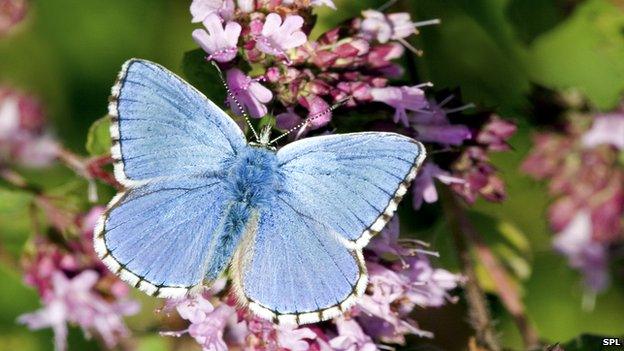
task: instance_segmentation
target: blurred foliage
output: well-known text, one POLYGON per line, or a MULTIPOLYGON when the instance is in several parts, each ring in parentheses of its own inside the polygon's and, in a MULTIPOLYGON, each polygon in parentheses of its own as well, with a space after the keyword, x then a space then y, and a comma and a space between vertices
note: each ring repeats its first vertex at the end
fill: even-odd
POLYGON ((90 126, 87 134, 87 138, 85 147, 87 152, 92 156, 103 155, 110 153, 111 142, 111 138, 109 130, 110 126, 110 117, 106 116, 97 120, 90 126))
POLYGON ((218 71, 213 65, 207 63, 205 52, 201 49, 197 49, 185 53, 182 62, 182 69, 185 79, 210 99, 213 101, 218 102, 223 101, 226 95, 226 91, 218 71))
MULTIPOLYGON (((479 201, 469 214, 479 231, 512 275, 522 294, 531 320, 544 340, 554 343, 573 339, 579 334, 619 335, 624 324, 624 291, 624 284, 616 284, 606 293, 598 297, 594 311, 581 311, 582 291, 577 273, 571 271, 564 259, 551 250, 551 234, 544 214, 549 201, 545 187, 520 173, 518 167, 531 145, 530 136, 535 129, 529 98, 536 84, 554 90, 579 89, 600 109, 609 110, 617 104, 624 91, 624 14, 615 1, 601 0, 572 1, 558 0, 403 0, 394 5, 393 9, 410 11, 418 20, 441 18, 441 26, 423 28, 413 43, 424 50, 424 56, 416 59, 416 70, 421 80, 430 80, 439 88, 461 87, 463 99, 495 109, 501 115, 514 118, 521 128, 512 141, 514 151, 496 155, 494 161, 507 184, 508 200, 500 205, 479 201)), ((204 55, 190 39, 192 27, 187 2, 159 0, 119 0, 97 1, 48 0, 34 2, 28 20, 16 34, 0 41, 0 80, 38 94, 44 101, 57 134, 68 147, 82 154, 101 155, 108 149, 107 118, 97 119, 106 113, 108 95, 122 62, 131 57, 139 57, 155 61, 187 78, 204 77, 190 82, 218 104, 224 100, 223 87, 212 66, 203 64, 204 55)), ((0 350, 52 350, 51 331, 31 332, 14 323, 18 315, 39 307, 36 293, 23 285, 17 269, 17 256, 27 244, 32 228, 29 220, 31 195, 0 189, 0 277, 3 281, 0 299, 0 350)), ((431 242, 432 249, 440 252, 439 264, 449 268, 457 268, 456 258, 444 215, 437 204, 424 207, 415 219, 402 215, 404 231, 431 242)), ((438 336, 435 340, 413 340, 414 344, 453 350, 467 343, 464 306, 460 303, 439 311, 422 313, 430 316, 418 316, 423 328, 435 331, 438 336)), ((24 171, 30 181, 57 194, 69 195, 68 206, 86 206, 85 184, 66 169, 52 168, 44 174, 24 171)), ((315 36, 367 8, 382 6, 383 1, 344 1, 336 1, 340 11, 320 8, 315 36)), ((169 340, 158 337, 147 323, 155 306, 155 300, 142 297, 143 314, 130 319, 132 329, 143 331, 137 345, 140 351, 169 349, 169 340)), ((492 298, 501 336, 506 346, 519 350, 521 344, 515 326, 496 299, 492 298)), ((583 337, 564 345, 565 350, 594 350, 596 339, 583 337)), ((70 350, 97 349, 95 343, 85 341, 75 330, 70 337, 70 350)), ((478 267, 480 278, 489 292, 494 288, 486 273, 478 267)), ((404 201, 401 211, 408 214, 409 201, 404 201)))

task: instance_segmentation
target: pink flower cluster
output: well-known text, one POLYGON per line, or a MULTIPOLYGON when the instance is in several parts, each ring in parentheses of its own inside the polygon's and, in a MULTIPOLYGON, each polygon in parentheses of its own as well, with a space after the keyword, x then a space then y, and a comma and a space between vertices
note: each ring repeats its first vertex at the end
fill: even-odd
POLYGON ((4 36, 8 33, 18 24, 23 20, 27 12, 28 4, 27 0, 0 0, 0 38, 4 36))
POLYGON ((587 288, 594 292, 603 291, 609 284, 608 267, 609 245, 623 240, 622 218, 624 214, 624 168, 618 158, 624 150, 624 106, 619 110, 609 114, 570 116, 563 131, 539 133, 535 135, 533 149, 522 165, 522 170, 539 180, 548 180, 549 193, 555 198, 549 209, 549 221, 556 234, 554 241, 555 248, 568 257, 571 265, 583 272, 587 288))
MULTIPOLYGON (((303 125, 292 138, 300 138, 312 133, 332 133, 330 126, 341 118, 328 111, 332 105, 340 104, 345 112, 363 110, 381 116, 387 116, 387 120, 366 128, 397 131, 427 143, 429 148, 447 153, 446 162, 435 163, 431 157, 421 171, 414 188, 414 207, 419 208, 423 202, 435 202, 437 198, 434 178, 446 184, 471 203, 478 195, 497 202, 504 197, 503 185, 488 160, 488 152, 508 150, 507 141, 516 130, 516 126, 493 115, 463 125, 448 116, 471 106, 448 107, 452 96, 439 103, 426 97, 424 88, 432 84, 392 85, 390 79, 401 79, 403 68, 393 61, 404 56, 405 48, 417 52, 405 39, 417 32, 417 27, 435 22, 414 23, 407 13, 386 14, 375 10, 364 11, 361 16, 323 34, 316 41, 309 38, 313 23, 312 6, 334 6, 330 0, 195 0, 190 7, 194 22, 201 22, 204 27, 193 32, 194 41, 206 52, 207 60, 215 61, 226 74, 226 81, 232 93, 252 118, 275 116, 276 128, 289 131, 303 125)), ((328 322, 296 328, 275 325, 257 318, 243 310, 237 310, 234 301, 225 290, 216 289, 202 295, 168 303, 190 324, 186 330, 164 333, 173 336, 189 334, 206 350, 224 350, 230 347, 252 350, 377 350, 380 344, 404 344, 407 335, 431 337, 431 333, 420 329, 410 315, 415 308, 434 308, 456 300, 448 293, 462 283, 462 277, 432 266, 429 257, 432 253, 423 249, 424 243, 399 239, 398 217, 373 241, 365 252, 370 281, 367 292, 348 314, 328 322)), ((234 100, 227 98, 234 113, 239 113, 234 100)))
POLYGON ((52 328, 55 336, 55 349, 59 351, 66 350, 68 323, 81 327, 87 337, 95 334, 110 349, 115 346, 120 338, 128 337, 129 333, 123 320, 124 316, 136 314, 139 308, 138 303, 128 299, 129 287, 118 279, 102 264, 93 251, 92 244, 93 229, 104 208, 96 207, 87 214, 77 219, 77 225, 80 229, 80 236, 67 242, 64 248, 41 237, 36 238, 37 252, 25 261, 25 283, 36 288, 41 298, 43 306, 40 310, 20 316, 18 321, 33 329, 52 328))
MULTIPOLYGON (((479 195, 490 201, 502 201, 505 196, 504 185, 489 161, 488 152, 508 150, 507 140, 515 133, 516 126, 496 116, 471 126, 455 123, 449 119, 449 114, 461 111, 472 105, 448 108, 452 95, 439 103, 426 97, 423 88, 432 84, 392 86, 389 79, 402 77, 404 69, 393 61, 403 56, 406 47, 416 51, 405 39, 418 32, 416 27, 437 22, 413 22, 407 13, 386 14, 373 10, 363 11, 362 16, 325 33, 316 40, 310 40, 307 35, 313 27, 304 23, 311 21, 311 6, 325 5, 333 7, 332 1, 284 0, 261 1, 195 0, 190 7, 194 22, 202 22, 204 28, 193 31, 193 37, 208 55, 206 59, 217 61, 226 72, 226 80, 233 94, 252 118, 259 118, 269 114, 276 116, 276 127, 283 130, 291 130, 303 125, 292 137, 299 138, 315 130, 325 128, 325 134, 334 117, 329 110, 333 104, 343 103, 346 110, 372 109, 381 115, 392 109, 392 120, 395 124, 383 128, 410 135, 434 148, 448 149, 455 148, 456 161, 443 167, 430 161, 424 167, 414 188, 413 206, 418 209, 423 202, 437 202, 434 180, 440 180, 472 204, 479 195), (243 70, 251 66, 256 77, 251 77, 243 70)), ((232 98, 227 99, 234 113, 241 114, 232 98)))
POLYGON ((49 165, 56 158, 59 148, 57 143, 45 129, 45 116, 40 103, 34 97, 7 87, 0 87, 0 166, 4 163, 14 163, 31 167, 41 167, 49 165))
POLYGON ((504 200, 506 194, 503 181, 499 178, 495 168, 490 162, 489 153, 509 150, 508 140, 515 134, 517 128, 514 124, 495 115, 487 116, 484 122, 479 122, 474 126, 470 126, 451 122, 449 114, 460 111, 464 106, 453 109, 445 109, 444 105, 450 100, 448 98, 439 104, 431 101, 429 110, 414 114, 410 119, 408 124, 414 137, 430 144, 439 150, 448 150, 447 155, 453 159, 443 167, 430 160, 426 162, 416 179, 413 189, 413 207, 418 210, 423 202, 432 203, 438 201, 438 196, 435 185, 435 180, 450 187, 453 191, 469 203, 473 203, 480 196, 489 201, 498 202, 504 200))
POLYGON ((227 294, 224 280, 218 281, 210 290, 198 295, 183 299, 169 301, 166 310, 175 308, 180 317, 189 322, 188 328, 180 331, 161 333, 165 335, 178 337, 187 333, 202 346, 203 350, 224 351, 231 347, 249 350, 281 350, 304 351, 308 350, 335 351, 378 350, 378 344, 405 344, 406 335, 432 337, 432 333, 420 329, 415 321, 409 317, 414 308, 439 307, 455 299, 448 293, 462 283, 463 278, 442 269, 432 267, 428 258, 428 252, 422 249, 422 243, 411 240, 399 240, 398 217, 394 218, 387 229, 374 239, 366 253, 370 282, 367 292, 347 315, 336 318, 330 322, 298 327, 279 325, 257 318, 245 310, 237 310, 234 298, 227 294))
MULTIPOLYGON (((201 22, 204 28, 193 31, 193 38, 206 53, 208 59, 218 62, 227 72, 227 82, 234 94, 252 118, 260 118, 270 113, 277 117, 277 128, 289 129, 301 123, 306 116, 312 116, 325 111, 334 103, 347 101, 347 106, 353 107, 378 101, 395 108, 395 120, 406 124, 407 111, 420 111, 428 106, 420 86, 389 87, 387 77, 399 77, 403 70, 391 61, 403 56, 404 48, 398 41, 416 33, 416 25, 406 13, 388 15, 372 10, 364 11, 364 18, 327 32, 315 41, 309 40, 312 7, 325 5, 334 8, 332 0, 317 1, 303 0, 244 1, 220 0, 195 0, 190 7, 194 22, 201 22), (240 68, 251 66, 255 69, 253 78, 240 68)), ((312 130, 326 126, 333 118, 330 112, 306 123, 306 129, 312 130)), ((304 129, 298 136, 303 136, 304 129)))

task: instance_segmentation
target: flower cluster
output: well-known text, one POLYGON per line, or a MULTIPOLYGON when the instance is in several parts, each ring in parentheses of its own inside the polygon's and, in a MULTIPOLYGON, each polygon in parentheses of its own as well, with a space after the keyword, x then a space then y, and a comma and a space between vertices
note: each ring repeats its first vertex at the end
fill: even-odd
POLYGON ((7 87, 0 87, 0 164, 11 162, 30 167, 41 167, 49 165, 56 157, 59 149, 57 142, 49 135, 45 128, 45 117, 41 105, 34 97, 7 87))
MULTIPOLYGON (((437 21, 413 22, 407 13, 386 14, 375 10, 364 11, 361 18, 354 19, 321 35, 317 40, 309 40, 308 35, 312 28, 311 7, 324 5, 334 7, 331 1, 288 0, 262 1, 194 0, 191 7, 194 22, 202 22, 204 28, 193 31, 193 37, 206 53, 208 60, 216 61, 226 72, 226 81, 234 96, 251 117, 260 118, 269 114, 276 117, 276 128, 287 131, 298 131, 292 137, 299 138, 313 131, 331 132, 330 123, 335 122, 330 107, 342 104, 345 112, 365 109, 381 116, 390 112, 394 125, 386 125, 383 129, 401 132, 428 144, 429 148, 454 151, 454 162, 433 163, 433 158, 425 165, 416 183, 413 204, 417 210, 423 202, 431 203, 437 200, 434 178, 449 186, 471 204, 479 195, 490 201, 502 201, 505 196, 504 185, 489 162, 488 152, 508 150, 507 140, 515 133, 516 126, 496 116, 461 124, 448 117, 472 106, 446 107, 454 98, 449 96, 439 103, 426 97, 424 89, 432 84, 406 85, 391 85, 390 79, 400 79, 403 75, 403 68, 392 61, 403 57, 406 48, 418 52, 405 40, 416 33, 419 26, 437 23, 437 21), (254 78, 248 75, 249 66, 253 68, 254 78)), ((230 95, 228 102, 235 114, 241 113, 230 95)))
POLYGON ((120 338, 125 337, 129 334, 122 317, 138 313, 138 303, 128 299, 129 287, 118 279, 100 262, 92 248, 93 227, 104 209, 97 207, 76 220, 76 225, 81 233, 75 238, 67 241, 62 247, 42 237, 37 237, 35 243, 37 250, 33 255, 25 260, 25 283, 36 288, 41 298, 43 306, 40 310, 20 316, 19 321, 32 329, 52 328, 55 336, 55 350, 60 351, 67 349, 66 341, 69 322, 80 327, 88 337, 94 334, 103 341, 108 348, 114 347, 120 338))
POLYGON ((4 36, 8 33, 19 23, 23 20, 27 12, 27 0, 0 0, 0 38, 4 36))
MULTIPOLYGON (((194 0, 191 9, 194 22, 202 22, 204 28, 193 31, 193 39, 206 51, 208 60, 214 60, 227 70, 227 82, 234 94, 252 118, 260 118, 270 113, 277 117, 277 128, 290 129, 302 122, 305 116, 313 116, 329 109, 332 104, 340 102, 352 107, 377 101, 385 103, 395 108, 395 120, 406 123, 407 111, 420 111, 428 106, 420 86, 402 86, 390 87, 388 77, 399 77, 403 70, 391 60, 401 57, 404 52, 404 46, 397 42, 415 33, 417 26, 406 13, 387 15, 374 10, 364 11, 364 17, 328 32, 315 41, 309 40, 308 35, 312 27, 311 8, 315 6, 334 6, 332 1, 288 0, 264 1, 194 0), (242 68, 253 66, 254 77, 250 77, 242 68)), ((326 126, 333 119, 330 112, 306 122, 307 129, 312 130, 326 126)))
POLYGON ((432 333, 420 329, 415 321, 408 317, 415 308, 438 307, 456 299, 448 293, 462 283, 463 278, 442 269, 432 267, 428 258, 431 253, 422 249, 423 243, 411 240, 399 240, 399 217, 395 217, 384 231, 372 241, 366 253, 366 261, 370 279, 368 290, 356 306, 349 311, 347 315, 336 318, 330 322, 298 327, 274 324, 256 317, 245 310, 237 309, 235 299, 226 292, 224 279, 217 282, 208 291, 184 299, 170 300, 164 310, 175 308, 180 317, 188 321, 189 325, 185 330, 161 333, 165 335, 177 337, 188 333, 206 350, 226 351, 230 346, 247 350, 275 350, 286 349, 294 351, 316 350, 331 351, 361 350, 368 351, 378 350, 380 344, 405 344, 407 334, 432 338, 432 333))
POLYGON ((450 97, 437 104, 430 102, 430 109, 424 112, 414 114, 409 121, 409 126, 412 130, 414 137, 429 144, 430 149, 445 151, 445 159, 439 161, 431 157, 425 164, 415 181, 413 189, 413 207, 418 210, 423 202, 430 203, 436 202, 438 198, 434 180, 448 186, 468 203, 474 203, 479 196, 489 201, 499 202, 505 199, 505 190, 503 181, 499 178, 495 168, 489 161, 489 153, 509 150, 508 140, 515 133, 517 128, 514 124, 495 115, 486 115, 485 117, 473 116, 466 117, 473 119, 465 124, 451 122, 449 115, 467 107, 444 108, 445 103, 449 103, 450 97))
MULTIPOLYGON (((452 94, 439 102, 426 96, 425 89, 432 84, 393 84, 392 79, 399 81, 403 75, 403 68, 394 62, 405 54, 405 48, 417 52, 406 39, 416 33, 419 26, 437 22, 413 22, 407 13, 386 14, 375 10, 364 11, 361 18, 353 19, 313 40, 308 37, 313 25, 312 6, 333 6, 332 1, 296 0, 251 1, 241 0, 195 0, 190 7, 194 22, 202 22, 203 28, 194 30, 192 37, 206 53, 207 61, 216 62, 225 73, 225 79, 231 91, 228 102, 235 114, 241 114, 238 104, 253 118, 275 116, 275 127, 283 131, 298 131, 291 138, 302 138, 314 133, 329 133, 353 112, 366 111, 382 117, 372 121, 357 121, 363 129, 389 130, 411 136, 427 144, 429 150, 438 150, 443 157, 438 160, 431 157, 423 167, 415 183, 413 200, 414 208, 438 200, 434 179, 441 181, 469 202, 480 196, 499 202, 504 196, 504 188, 488 158, 489 152, 508 150, 507 141, 516 130, 514 125, 496 116, 464 116, 459 113, 472 105, 460 106, 452 94)), ((280 326, 261 320, 244 310, 239 310, 227 289, 169 302, 190 325, 186 330, 164 333, 177 337, 188 332, 205 350, 225 350, 228 346, 252 350, 279 349, 302 350, 376 350, 380 344, 404 344, 407 335, 431 337, 431 332, 422 330, 410 316, 415 308, 438 307, 455 300, 448 293, 462 283, 462 277, 432 266, 429 259, 432 253, 423 249, 425 243, 399 239, 399 217, 395 217, 384 231, 372 241, 364 252, 370 280, 367 292, 347 314, 331 321, 297 328, 280 326)))
POLYGON ((609 114, 588 114, 570 113, 565 122, 564 128, 556 132, 543 132, 535 135, 533 148, 521 168, 536 179, 548 180, 549 192, 555 198, 549 209, 549 219, 552 229, 557 233, 554 240, 555 248, 568 257, 570 264, 582 272, 588 289, 592 292, 599 292, 605 289, 609 282, 608 267, 609 245, 622 240, 622 218, 624 214, 624 169, 621 157, 624 150, 624 106, 619 110, 609 114))

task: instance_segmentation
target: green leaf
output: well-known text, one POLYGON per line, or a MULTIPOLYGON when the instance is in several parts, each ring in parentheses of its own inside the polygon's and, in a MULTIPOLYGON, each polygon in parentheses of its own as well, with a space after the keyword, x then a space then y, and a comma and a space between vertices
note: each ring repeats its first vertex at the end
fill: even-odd
POLYGON ((615 4, 604 0, 590 0, 579 6, 573 15, 553 30, 539 37, 531 48, 529 56, 529 73, 533 80, 552 89, 559 89, 578 88, 599 108, 610 109, 618 103, 624 90, 624 37, 621 32, 624 25, 624 17, 615 4))
POLYGON ((556 1, 532 0, 510 0, 506 10, 506 15, 510 22, 514 27, 515 32, 522 40, 525 44, 530 44, 542 34, 552 29, 564 19, 564 10, 556 1))
POLYGON ((530 89, 530 84, 524 61, 525 49, 513 34, 513 29, 506 19, 504 1, 490 0, 480 0, 476 1, 462 0, 444 1, 425 0, 405 2, 418 16, 418 20, 439 18, 442 25, 422 28, 419 35, 413 39, 416 45, 424 51, 424 55, 416 59, 420 81, 431 81, 436 87, 445 88, 461 87, 464 101, 477 103, 486 106, 497 106, 501 114, 516 114, 524 109, 527 103, 526 96, 530 89))
POLYGON ((135 349, 138 351, 167 351, 171 349, 169 344, 170 338, 166 338, 158 335, 153 335, 149 336, 143 337, 138 340, 138 347, 135 349))
POLYGON ((206 60, 206 54, 202 49, 197 49, 185 53, 183 58, 182 69, 188 82, 204 94, 211 100, 215 102, 219 105, 219 102, 223 101, 226 95, 225 89, 218 71, 211 63, 206 60))
POLYGON ((12 191, 0 189, 0 237, 3 248, 7 251, 17 260, 25 243, 28 239, 32 229, 30 221, 30 205, 32 201, 32 195, 22 191, 12 191))
POLYGON ((105 116, 97 120, 90 126, 87 137, 86 145, 86 149, 90 155, 95 156, 104 155, 110 153, 111 143, 111 138, 109 130, 111 121, 109 116, 105 116))

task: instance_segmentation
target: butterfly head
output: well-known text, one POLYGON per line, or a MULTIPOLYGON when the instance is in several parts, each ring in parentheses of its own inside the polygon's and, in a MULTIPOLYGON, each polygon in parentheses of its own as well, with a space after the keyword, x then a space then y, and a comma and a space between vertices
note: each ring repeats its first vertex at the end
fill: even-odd
POLYGON ((276 147, 270 146, 270 137, 272 128, 273 127, 269 124, 263 127, 259 135, 259 137, 257 142, 250 142, 249 145, 259 147, 267 148, 267 149, 275 151, 276 147))

